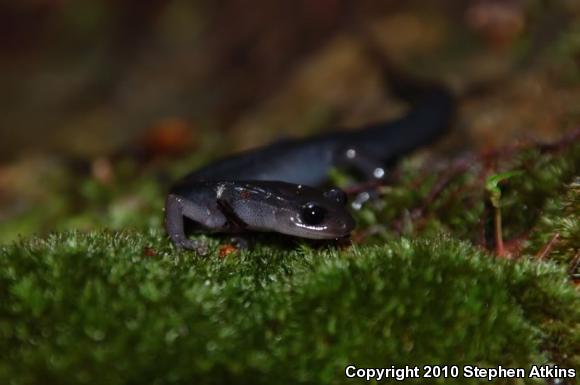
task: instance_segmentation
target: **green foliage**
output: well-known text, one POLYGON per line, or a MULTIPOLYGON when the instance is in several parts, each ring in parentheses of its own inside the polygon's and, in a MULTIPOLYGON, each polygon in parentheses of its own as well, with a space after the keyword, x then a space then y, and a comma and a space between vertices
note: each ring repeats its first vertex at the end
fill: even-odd
POLYGON ((501 190, 499 184, 503 181, 519 175, 523 175, 521 171, 510 171, 492 175, 488 177, 485 184, 485 188, 490 196, 490 200, 494 208, 501 208, 501 190))
MULTIPOLYGON (((550 208, 551 202, 560 200, 564 195, 565 186, 580 172, 580 144, 572 143, 569 147, 556 151, 547 151, 543 153, 534 148, 520 151, 497 162, 496 172, 487 177, 480 161, 474 160, 470 167, 453 175, 441 190, 431 199, 430 195, 441 181, 446 178, 452 165, 441 171, 423 170, 419 167, 402 164, 400 180, 396 184, 379 190, 380 199, 357 214, 359 222, 364 227, 373 228, 372 236, 367 238, 368 242, 382 242, 395 239, 402 233, 408 235, 432 235, 441 232, 449 233, 460 239, 479 242, 483 231, 492 233, 491 229, 486 228, 486 219, 490 219, 492 212, 486 212, 485 205, 489 191, 499 192, 497 185, 502 179, 501 192, 501 209, 504 239, 509 240, 527 234, 534 226, 544 212, 558 215, 556 210, 550 208)), ((550 237, 554 232, 545 236, 550 237)))
MULTIPOLYGON (((549 256, 552 259, 567 264, 572 263, 572 258, 580 253, 580 179, 578 178, 569 185, 564 193, 551 199, 546 203, 545 208, 536 226, 533 230, 526 251, 529 255, 540 249, 549 242, 550 238, 557 234, 558 240, 550 251, 549 256)), ((580 273, 576 271, 570 273, 580 273)))
POLYGON ((441 363, 524 366, 557 359, 559 364, 580 365, 579 354, 570 349, 563 355, 560 349, 579 339, 580 296, 566 281, 565 272, 551 264, 495 260, 470 245, 441 236, 411 241, 404 239, 378 247, 353 247, 349 250, 313 249, 305 244, 285 252, 262 244, 252 253, 242 252, 219 258, 215 250, 206 259, 171 249, 163 235, 103 232, 86 234, 68 233, 50 236, 47 240, 34 239, 0 249, 0 352, 0 384, 30 384, 217 383, 309 383, 347 383, 343 368, 349 363, 361 366, 389 366, 393 364, 430 364, 441 363))
POLYGON ((580 174, 580 143, 576 142, 559 152, 543 154, 534 149, 521 152, 512 163, 505 166, 514 168, 523 169, 524 173, 511 179, 506 189, 502 191, 502 217, 504 221, 504 229, 506 233, 506 238, 516 237, 530 230, 547 208, 545 206, 550 200, 559 199, 564 196, 566 185, 572 181, 574 177, 580 174))

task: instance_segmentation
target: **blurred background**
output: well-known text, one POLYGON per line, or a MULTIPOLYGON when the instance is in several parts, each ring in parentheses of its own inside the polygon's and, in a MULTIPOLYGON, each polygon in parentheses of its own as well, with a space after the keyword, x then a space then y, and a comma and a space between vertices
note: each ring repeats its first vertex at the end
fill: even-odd
POLYGON ((400 115, 406 106, 383 89, 378 66, 363 51, 355 30, 363 29, 400 68, 418 77, 438 80, 448 85, 460 98, 459 114, 452 134, 437 148, 444 154, 488 149, 522 140, 549 141, 580 126, 580 2, 576 0, 480 0, 396 1, 298 0, 294 1, 242 0, 7 0, 0 2, 0 243, 28 235, 62 229, 146 227, 160 229, 163 192, 173 179, 211 158, 286 137, 307 135, 337 127, 351 127, 400 115))

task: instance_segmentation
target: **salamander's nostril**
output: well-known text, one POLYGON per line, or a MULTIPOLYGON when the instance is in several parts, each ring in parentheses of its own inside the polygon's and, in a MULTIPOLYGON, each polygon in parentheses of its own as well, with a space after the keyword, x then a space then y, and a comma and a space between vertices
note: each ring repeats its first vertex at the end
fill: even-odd
POLYGON ((349 232, 353 230, 355 228, 356 224, 356 223, 353 217, 349 215, 345 222, 344 223, 345 230, 349 232))
POLYGON ((324 196, 329 199, 334 201, 339 204, 344 205, 346 204, 347 198, 345 192, 340 189, 336 188, 334 188, 324 192, 324 196))

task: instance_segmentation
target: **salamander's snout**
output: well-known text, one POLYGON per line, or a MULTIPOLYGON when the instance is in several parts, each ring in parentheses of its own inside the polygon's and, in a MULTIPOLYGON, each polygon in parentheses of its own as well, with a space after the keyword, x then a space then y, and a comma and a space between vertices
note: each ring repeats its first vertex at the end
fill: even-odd
POLYGON ((354 230, 355 222, 351 215, 347 212, 345 216, 340 220, 336 224, 335 228, 332 229, 332 232, 336 235, 332 238, 343 238, 349 236, 351 231, 354 230))
POLYGON ((356 223, 353 217, 348 212, 348 216, 341 222, 340 227, 345 236, 349 235, 352 230, 354 230, 356 223))
POLYGON ((355 222, 351 214, 346 210, 341 210, 341 212, 334 214, 339 214, 334 217, 334 219, 329 220, 328 227, 328 235, 333 234, 332 238, 341 238, 349 236, 351 232, 355 227, 355 222))

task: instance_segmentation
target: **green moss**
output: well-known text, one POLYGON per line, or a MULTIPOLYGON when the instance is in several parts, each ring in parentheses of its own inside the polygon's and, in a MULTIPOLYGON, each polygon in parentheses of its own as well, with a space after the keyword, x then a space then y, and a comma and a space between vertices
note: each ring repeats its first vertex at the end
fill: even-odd
POLYGON ((360 366, 379 366, 445 363, 518 366, 553 361, 568 365, 579 365, 579 353, 560 355, 561 341, 579 341, 580 296, 566 281, 565 273, 554 265, 527 262, 513 263, 494 259, 467 244, 442 237, 398 241, 379 247, 353 247, 342 252, 334 249, 315 250, 305 244, 285 252, 262 244, 253 253, 235 253, 221 259, 215 251, 206 258, 175 252, 162 235, 104 232, 87 234, 73 233, 54 235, 45 240, 34 239, 0 249, 0 351, 0 382, 4 384, 63 383, 119 384, 130 383, 272 383, 345 383, 344 366, 350 363, 360 366))
MULTIPOLYGON (((417 236, 433 235, 444 231, 459 239, 481 244, 484 238, 493 239, 493 227, 490 197, 485 188, 486 176, 518 171, 516 175, 501 183, 501 209, 504 240, 526 238, 538 222, 548 220, 546 216, 556 217, 560 215, 558 207, 565 194, 566 185, 580 172, 580 144, 574 143, 562 150, 541 152, 533 147, 496 160, 494 168, 484 173, 483 160, 474 158, 468 168, 449 176, 449 169, 457 166, 452 165, 440 171, 425 170, 420 167, 403 164, 400 171, 402 176, 396 184, 380 190, 380 199, 357 214, 361 228, 373 229, 364 242, 379 243, 396 239, 402 234, 417 236), (430 194, 437 189, 437 185, 447 178, 449 179, 435 196, 430 199, 430 194)), ((560 223, 562 234, 575 231, 577 223, 570 219, 580 212, 577 208, 574 213, 570 212, 560 223)), ((551 230, 540 238, 546 241, 555 233, 551 230)), ((572 259, 573 253, 566 258, 572 259)), ((545 226, 540 229, 548 230, 545 226)))
MULTIPOLYGON (((145 171, 121 162, 109 184, 86 178, 63 183, 52 193, 57 199, 19 222, 5 222, 0 229, 29 229, 42 232, 52 228, 61 231, 45 239, 35 238, 0 247, 0 384, 234 383, 351 383, 343 376, 345 365, 388 367, 392 365, 463 364, 527 366, 532 363, 552 363, 580 370, 580 296, 568 279, 569 262, 578 253, 580 229, 577 182, 572 182, 580 170, 580 144, 575 143, 546 151, 531 149, 510 153, 491 162, 474 156, 469 168, 450 173, 456 163, 427 169, 414 159, 403 162, 397 170, 397 182, 376 189, 377 197, 355 213, 358 223, 354 246, 346 250, 316 248, 305 242, 258 235, 255 249, 219 258, 220 237, 206 239, 212 252, 205 258, 175 251, 161 232, 163 190, 156 165, 145 171), (514 254, 520 261, 499 260, 477 247, 493 233, 484 181, 491 175, 516 170, 523 172, 500 184, 504 240, 522 240, 523 251, 514 254), (557 232, 559 239, 540 262, 535 256, 557 232), (88 229, 85 234, 67 229, 88 229), (115 232, 132 227, 131 232, 115 232)), ((348 177, 335 170, 334 181, 349 181, 348 177)))
POLYGON ((509 238, 517 236, 529 230, 538 220, 542 213, 546 211, 545 205, 551 200, 561 198, 565 192, 566 186, 580 171, 580 144, 576 143, 561 152, 550 154, 541 154, 534 150, 525 151, 518 155, 513 163, 505 166, 524 169, 524 173, 511 180, 505 195, 502 199, 502 212, 508 232, 505 236, 509 238))
MULTIPOLYGON (((573 258, 580 253, 580 179, 577 178, 574 182, 567 186, 566 190, 561 194, 548 200, 544 208, 543 212, 531 234, 525 253, 533 255, 547 245, 553 237, 557 235, 558 237, 552 248, 548 251, 547 255, 550 259, 558 261, 564 264, 570 264, 573 258)), ((579 270, 570 273, 580 273, 579 270)))

